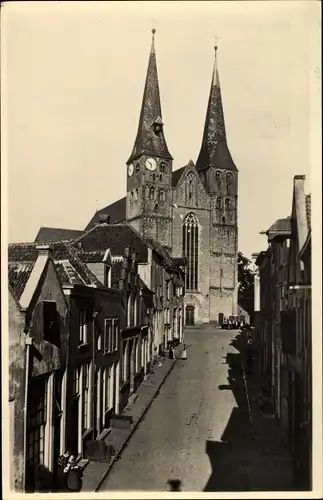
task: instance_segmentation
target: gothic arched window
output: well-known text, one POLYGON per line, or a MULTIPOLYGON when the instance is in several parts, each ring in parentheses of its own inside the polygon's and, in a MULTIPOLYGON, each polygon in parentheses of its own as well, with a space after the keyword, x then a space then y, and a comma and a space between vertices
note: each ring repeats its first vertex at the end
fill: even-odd
POLYGON ((222 179, 221 173, 220 171, 216 171, 215 175, 217 187, 220 187, 221 185, 221 177, 222 179))
POLYGON ((222 199, 221 197, 217 197, 216 202, 216 208, 218 209, 222 209, 222 199))
POLYGON ((198 222, 194 214, 189 213, 184 220, 182 231, 182 241, 183 255, 186 259, 185 280, 185 285, 186 289, 191 290, 197 290, 198 284, 198 245, 199 233, 198 222))
POLYGON ((194 178, 194 174, 192 173, 191 173, 187 176, 186 183, 186 198, 187 200, 191 200, 193 197, 193 192, 194 186, 193 182, 194 178))
POLYGON ((152 186, 149 191, 149 199, 154 199, 155 197, 155 190, 152 186))
POLYGON ((231 193, 232 185, 232 175, 231 173, 227 173, 226 176, 227 192, 230 193, 231 193))
POLYGON ((225 201, 225 209, 228 210, 231 208, 231 201, 228 197, 225 201))
POLYGON ((162 188, 160 191, 159 189, 159 199, 160 201, 164 201, 165 199, 165 192, 162 188))
POLYGON ((165 173, 166 168, 166 164, 163 162, 161 162, 160 165, 160 171, 161 173, 165 173))

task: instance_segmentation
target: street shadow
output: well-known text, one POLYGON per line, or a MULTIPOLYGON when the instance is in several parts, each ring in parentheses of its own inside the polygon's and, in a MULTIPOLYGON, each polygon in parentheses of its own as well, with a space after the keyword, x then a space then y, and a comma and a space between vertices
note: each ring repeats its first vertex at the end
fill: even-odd
MULTIPOLYGON (((259 448, 250 416, 248 401, 243 375, 242 361, 244 354, 245 341, 243 335, 239 334, 232 340, 230 345, 235 347, 237 353, 227 353, 226 360, 228 367, 227 384, 218 385, 220 390, 231 390, 236 400, 236 406, 232 411, 220 441, 206 440, 206 451, 212 467, 212 472, 203 491, 276 491, 275 485, 271 486, 271 479, 266 476, 266 467, 259 469, 260 460, 259 448)), ((288 486, 279 490, 291 490, 288 486)))

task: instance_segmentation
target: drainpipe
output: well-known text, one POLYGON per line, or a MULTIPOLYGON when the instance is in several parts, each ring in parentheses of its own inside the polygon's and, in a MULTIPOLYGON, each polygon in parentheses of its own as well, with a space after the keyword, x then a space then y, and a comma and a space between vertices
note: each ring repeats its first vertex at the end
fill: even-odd
POLYGON ((33 338, 29 334, 28 328, 23 331, 27 334, 25 338, 26 355, 25 360, 25 393, 23 413, 24 436, 23 441, 23 455, 24 459, 23 476, 23 486, 24 492, 26 488, 27 458, 27 419, 28 397, 29 374, 30 356, 30 348, 33 344, 33 338))
MULTIPOLYGON (((96 336, 95 332, 96 328, 96 319, 98 315, 98 311, 94 311, 93 315, 92 324, 92 416, 93 436, 93 440, 96 439, 96 420, 95 416, 96 396, 96 387, 95 383, 96 365, 95 360, 96 362, 96 336)), ((101 336, 101 343, 104 340, 101 336)))

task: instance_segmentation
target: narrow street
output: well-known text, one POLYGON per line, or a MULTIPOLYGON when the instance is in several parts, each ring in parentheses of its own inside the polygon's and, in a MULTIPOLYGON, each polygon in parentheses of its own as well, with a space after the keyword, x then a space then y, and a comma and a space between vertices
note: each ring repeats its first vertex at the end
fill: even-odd
POLYGON ((179 479, 183 491, 193 490, 202 491, 206 489, 213 472, 207 450, 213 441, 220 441, 236 402, 232 391, 219 389, 222 385, 227 386, 228 366, 225 359, 227 354, 237 352, 230 344, 236 333, 232 331, 218 330, 210 327, 196 330, 190 329, 185 332, 185 341, 188 347, 188 359, 178 361, 162 387, 160 392, 135 432, 120 459, 113 467, 100 490, 165 490, 168 479, 179 479))

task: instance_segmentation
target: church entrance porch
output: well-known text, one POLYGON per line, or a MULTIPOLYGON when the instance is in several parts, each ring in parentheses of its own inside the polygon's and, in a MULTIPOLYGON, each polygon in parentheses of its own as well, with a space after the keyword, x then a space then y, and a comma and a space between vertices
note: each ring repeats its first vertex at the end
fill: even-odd
POLYGON ((189 305, 187 305, 185 309, 185 325, 188 326, 194 326, 195 324, 195 306, 189 305))

